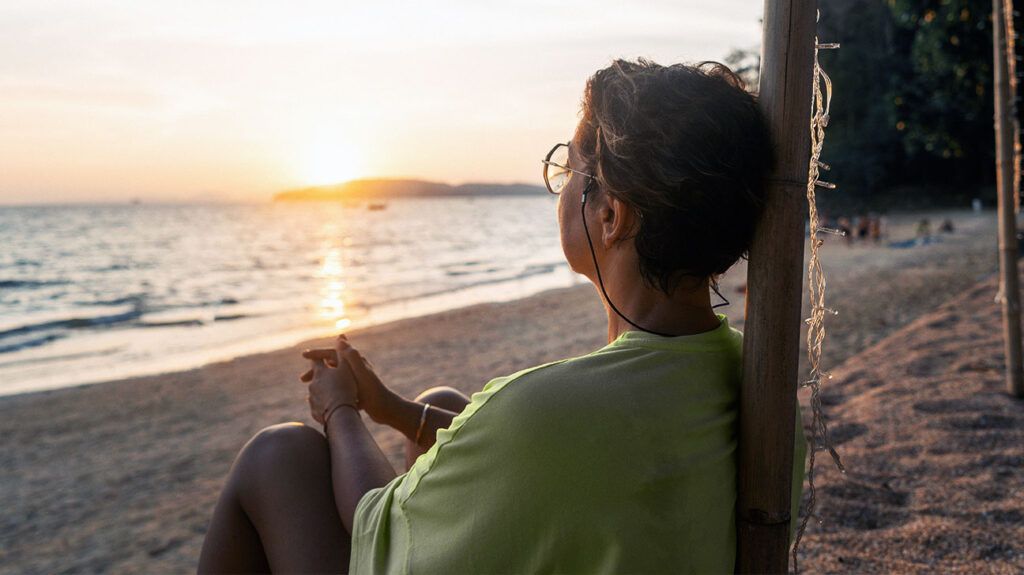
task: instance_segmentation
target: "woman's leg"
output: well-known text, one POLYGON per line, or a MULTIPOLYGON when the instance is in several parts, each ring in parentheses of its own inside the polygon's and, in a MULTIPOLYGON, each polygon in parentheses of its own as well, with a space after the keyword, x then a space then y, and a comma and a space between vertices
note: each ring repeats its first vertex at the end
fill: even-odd
POLYGON ((217 505, 203 545, 198 568, 198 573, 289 572, 346 573, 348 568, 351 541, 337 512, 332 489, 328 445, 322 433, 300 423, 286 423, 266 428, 253 437, 242 449, 234 463, 217 505))
MULTIPOLYGON (((443 386, 427 389, 415 398, 415 401, 429 403, 442 409, 460 414, 469 402, 470 398, 454 388, 443 386)), ((408 470, 419 456, 427 451, 406 438, 405 445, 406 471, 408 470)))

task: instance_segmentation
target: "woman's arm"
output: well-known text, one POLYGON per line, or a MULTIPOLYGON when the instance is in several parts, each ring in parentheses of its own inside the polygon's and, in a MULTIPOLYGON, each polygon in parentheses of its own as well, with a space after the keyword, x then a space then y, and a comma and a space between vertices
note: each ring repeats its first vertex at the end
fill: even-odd
MULTIPOLYGON (((376 422, 396 429, 414 443, 423 413, 424 404, 406 399, 390 390, 378 377, 369 363, 349 342, 343 334, 338 349, 320 349, 306 350, 302 356, 308 359, 324 361, 331 365, 337 365, 340 359, 346 362, 355 376, 358 392, 358 401, 359 409, 363 410, 376 422)), ((418 445, 428 450, 436 441, 436 431, 450 426, 452 419, 458 414, 432 405, 428 410, 418 445)), ((301 376, 303 381, 309 381, 313 373, 312 369, 301 376)))
MULTIPOLYGON (((302 380, 310 382, 308 400, 313 418, 323 425, 330 451, 332 488, 338 513, 346 529, 351 533, 357 504, 367 491, 384 485, 396 477, 394 470, 365 426, 357 407, 358 399, 358 387, 354 372, 347 363, 335 361, 332 365, 322 358, 311 358, 311 370, 302 376, 302 380)), ((349 345, 342 336, 335 340, 335 357, 342 357, 349 345)))
MULTIPOLYGON (((408 400, 391 392, 386 408, 382 410, 382 418, 378 421, 395 429, 403 434, 411 441, 415 442, 424 408, 424 403, 408 400)), ((432 405, 427 409, 426 418, 418 445, 428 450, 435 442, 437 430, 449 427, 456 413, 432 405)), ((358 370, 354 370, 358 380, 359 376, 358 370)))
POLYGON ((329 417, 325 429, 330 449, 332 485, 338 512, 347 531, 351 534, 356 507, 359 501, 369 490, 383 486, 396 477, 394 470, 366 427, 359 412, 355 408, 341 407, 329 417))

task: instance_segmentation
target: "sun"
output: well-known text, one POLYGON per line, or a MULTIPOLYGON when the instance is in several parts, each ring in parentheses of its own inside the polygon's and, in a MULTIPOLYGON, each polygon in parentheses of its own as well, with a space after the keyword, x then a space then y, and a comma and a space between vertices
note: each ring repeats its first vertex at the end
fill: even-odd
POLYGON ((300 177, 307 185, 322 185, 339 183, 358 178, 360 174, 362 159, 357 149, 348 142, 338 138, 322 137, 313 140, 301 159, 300 177))

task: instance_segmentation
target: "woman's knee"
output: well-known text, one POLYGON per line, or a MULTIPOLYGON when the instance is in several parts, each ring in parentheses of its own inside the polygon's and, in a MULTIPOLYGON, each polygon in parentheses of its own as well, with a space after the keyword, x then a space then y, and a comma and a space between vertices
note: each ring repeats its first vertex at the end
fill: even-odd
POLYGON ((428 389, 419 394, 415 400, 422 403, 428 403, 439 408, 457 413, 461 413, 465 407, 470 402, 470 398, 466 396, 461 392, 454 388, 446 386, 436 386, 428 389))
MULTIPOLYGON (((334 548, 333 544, 347 545, 347 534, 338 516, 332 489, 330 451, 325 437, 315 428, 294 422, 270 426, 256 433, 241 450, 231 474, 228 487, 240 508, 256 531, 271 564, 292 565, 307 565, 312 558, 295 555, 295 550, 316 549, 315 554, 333 557, 345 565, 348 555, 339 559, 342 548, 334 548), (314 532, 305 534, 293 529, 297 524, 314 532)), ((285 571, 320 572, 328 569, 292 568, 285 571)))
POLYGON ((325 437, 315 429, 298 422, 290 422, 269 426, 259 431, 246 443, 239 454, 236 464, 242 473, 261 475, 265 472, 286 466, 290 467, 299 466, 318 465, 325 461, 329 463, 329 453, 325 437))

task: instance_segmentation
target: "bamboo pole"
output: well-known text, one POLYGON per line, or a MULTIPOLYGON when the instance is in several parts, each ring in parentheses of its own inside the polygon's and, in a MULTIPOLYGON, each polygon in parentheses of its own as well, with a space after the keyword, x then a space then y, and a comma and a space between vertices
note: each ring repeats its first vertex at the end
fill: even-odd
POLYGON ((1017 397, 1024 397, 1024 375, 1022 365, 1020 291, 1018 265, 1017 233, 1014 209, 1014 132, 1011 114, 1014 109, 1011 99, 1017 95, 1010 93, 1008 57, 1005 34, 1004 5, 1002 0, 993 0, 994 102, 998 212, 998 233, 1000 272, 1000 289, 1003 318, 1007 392, 1017 397))
POLYGON ((742 383, 739 410, 736 573, 786 573, 791 519, 790 513, 796 394, 801 316, 803 251, 806 209, 805 197, 808 174, 813 64, 817 6, 817 0, 765 0, 759 99, 775 140, 776 164, 769 187, 764 214, 757 227, 749 255, 742 383))

